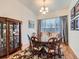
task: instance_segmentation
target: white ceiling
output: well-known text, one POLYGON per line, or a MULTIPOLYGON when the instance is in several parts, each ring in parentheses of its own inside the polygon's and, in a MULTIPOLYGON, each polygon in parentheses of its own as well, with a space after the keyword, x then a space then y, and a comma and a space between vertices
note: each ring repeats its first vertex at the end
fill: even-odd
MULTIPOLYGON (((71 0, 46 0, 46 5, 47 5, 49 9, 49 13, 51 13, 52 11, 52 13, 56 11, 61 10, 67 8, 68 8, 69 4, 70 4, 71 0)), ((19 1, 32 11, 35 15, 39 15, 41 13, 39 12, 41 5, 42 7, 43 0, 17 0, 19 1)))

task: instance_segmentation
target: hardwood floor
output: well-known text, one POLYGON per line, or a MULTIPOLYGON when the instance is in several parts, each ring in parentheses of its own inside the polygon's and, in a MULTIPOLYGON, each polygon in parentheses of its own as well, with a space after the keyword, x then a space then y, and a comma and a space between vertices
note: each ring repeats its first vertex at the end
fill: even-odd
MULTIPOLYGON (((62 44, 63 49, 64 53, 64 58, 61 59, 79 59, 77 57, 69 46, 62 44)), ((13 59, 11 57, 15 54, 17 53, 15 53, 11 55, 10 54, 9 58, 0 58, 1 59, 13 59)), ((17 52, 18 53, 21 51, 17 52)), ((38 58, 33 58, 36 59, 38 58)), ((58 58, 57 57, 57 59, 58 59, 58 58)))
POLYGON ((65 56, 63 57, 66 59, 79 59, 77 57, 69 46, 65 45, 63 45, 64 53, 65 56))

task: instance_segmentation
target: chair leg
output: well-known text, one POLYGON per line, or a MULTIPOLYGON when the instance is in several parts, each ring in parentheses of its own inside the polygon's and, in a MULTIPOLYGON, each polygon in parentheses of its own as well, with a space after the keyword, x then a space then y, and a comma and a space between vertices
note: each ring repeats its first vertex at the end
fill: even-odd
POLYGON ((53 59, 55 59, 55 56, 53 56, 53 59))
POLYGON ((34 59, 34 55, 33 54, 32 59, 34 59))
POLYGON ((39 55, 38 54, 38 59, 39 59, 39 55))

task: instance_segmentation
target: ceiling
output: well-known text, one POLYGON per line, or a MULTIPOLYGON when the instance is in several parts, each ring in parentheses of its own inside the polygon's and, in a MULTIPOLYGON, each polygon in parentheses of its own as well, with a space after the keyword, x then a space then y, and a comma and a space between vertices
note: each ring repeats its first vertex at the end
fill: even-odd
MULTIPOLYGON (((52 11, 52 13, 56 11, 64 9, 69 7, 69 5, 71 1, 72 0, 46 0, 46 5, 47 5, 49 9, 49 13, 51 13, 52 11)), ((44 0, 17 0, 19 1, 32 11, 35 15, 39 15, 41 13, 39 11, 42 5, 43 1, 44 0)))

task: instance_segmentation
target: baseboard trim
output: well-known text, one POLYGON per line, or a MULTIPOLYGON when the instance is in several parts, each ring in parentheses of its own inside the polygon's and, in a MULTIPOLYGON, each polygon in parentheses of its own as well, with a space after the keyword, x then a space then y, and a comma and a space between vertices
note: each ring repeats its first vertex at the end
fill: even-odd
POLYGON ((76 54, 74 49, 69 45, 70 48, 72 52, 72 54, 73 52, 76 58, 77 59, 79 59, 79 55, 78 57, 77 54, 76 54))

